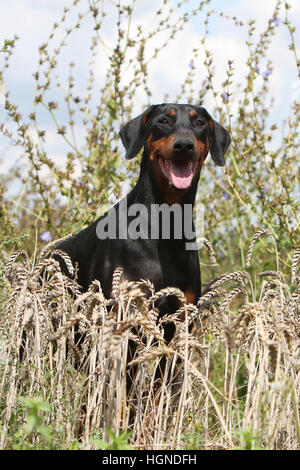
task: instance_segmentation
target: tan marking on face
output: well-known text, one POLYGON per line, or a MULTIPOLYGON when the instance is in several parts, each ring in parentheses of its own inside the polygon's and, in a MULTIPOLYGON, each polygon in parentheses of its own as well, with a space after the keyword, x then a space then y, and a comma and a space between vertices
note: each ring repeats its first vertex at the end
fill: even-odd
MULTIPOLYGON (((184 193, 179 192, 166 181, 166 177, 162 173, 157 160, 158 155, 160 155, 167 159, 171 159, 173 154, 173 146, 176 135, 172 133, 169 137, 165 137, 152 141, 152 134, 150 134, 147 140, 147 145, 149 152, 149 156, 156 180, 159 186, 164 199, 167 203, 171 205, 180 201, 184 193)), ((196 158, 200 163, 200 169, 209 151, 209 140, 207 136, 205 143, 199 140, 193 135, 192 137, 194 142, 196 158)))
POLYGON ((172 134, 168 137, 164 137, 160 139, 153 141, 152 139, 152 135, 151 133, 148 139, 147 138, 147 143, 150 154, 150 160, 155 160, 155 159, 159 154, 163 156, 165 158, 171 158, 173 150, 173 144, 175 135, 173 134, 172 134))
POLYGON ((189 112, 189 113, 192 118, 198 117, 197 116, 197 115, 196 111, 192 110, 189 112))
POLYGON ((159 187, 164 200, 170 205, 174 204, 179 202, 183 196, 183 194, 179 192, 174 188, 170 185, 166 178, 162 173, 157 160, 157 156, 161 155, 165 158, 171 158, 173 150, 173 142, 175 137, 174 133, 168 137, 164 137, 155 141, 152 141, 152 135, 151 133, 147 140, 147 145, 149 152, 149 156, 152 168, 153 169, 156 181, 159 187))
POLYGON ((173 109, 170 110, 166 113, 171 117, 175 116, 176 115, 176 111, 173 109))
POLYGON ((209 151, 210 145, 208 136, 207 135, 205 143, 195 138, 194 137, 194 142, 196 155, 196 159, 200 161, 200 165, 202 165, 209 151))

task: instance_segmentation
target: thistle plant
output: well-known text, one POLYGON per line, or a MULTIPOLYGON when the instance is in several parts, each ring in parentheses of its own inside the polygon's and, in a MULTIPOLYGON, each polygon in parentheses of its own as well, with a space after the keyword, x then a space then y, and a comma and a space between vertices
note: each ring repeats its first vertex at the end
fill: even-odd
POLYGON ((298 449, 300 444, 299 393, 299 207, 299 98, 291 95, 289 116, 286 122, 273 118, 274 97, 269 92, 276 66, 268 56, 279 29, 287 31, 286 53, 294 65, 295 79, 299 77, 300 66, 296 44, 292 10, 287 2, 275 0, 272 13, 264 29, 258 30, 255 20, 244 21, 213 8, 212 0, 194 2, 161 0, 151 24, 139 23, 136 1, 74 0, 65 7, 39 50, 38 64, 31 74, 35 88, 29 117, 13 99, 7 75, 14 52, 21 44, 17 34, 0 45, 0 88, 4 98, 5 117, 0 124, 0 133, 19 150, 19 156, 8 174, 2 174, 0 182, 0 448, 6 448, 77 448, 113 448, 117 445, 136 448, 177 448, 228 449, 237 448, 298 449), (203 246, 199 253, 205 290, 197 305, 185 304, 184 294, 172 286, 157 292, 147 279, 132 284, 123 279, 121 267, 114 273, 111 299, 104 298, 99 282, 94 280, 86 294, 81 292, 76 280, 76 268, 66 254, 56 250, 57 240, 76 232, 94 220, 135 182, 140 160, 125 162, 118 134, 120 126, 152 103, 152 66, 180 37, 195 18, 199 25, 199 38, 186 59, 186 75, 175 91, 161 90, 161 101, 186 102, 206 107, 210 104, 209 112, 231 132, 232 143, 223 172, 207 160, 202 171, 197 202, 205 207, 203 246), (221 83, 217 80, 215 51, 210 40, 213 21, 223 22, 246 34, 244 76, 237 78, 238 65, 228 50, 221 83), (82 78, 71 52, 77 36, 82 30, 87 44, 86 76, 82 78), (177 296, 181 304, 177 312, 159 320, 155 302, 168 294, 177 296), (138 372, 130 392, 126 393, 127 354, 129 342, 136 343, 136 352, 129 365, 138 372), (159 395, 155 384, 155 372, 163 356, 167 364, 159 395), (169 346, 163 340, 163 321, 173 322, 176 332, 169 346), (63 149, 63 160, 59 161, 49 145, 51 134, 55 134, 63 149), (67 278, 51 254, 63 257, 70 274, 67 278), (114 34, 108 42, 105 33, 108 24, 114 34), (43 119, 46 115, 51 124, 46 128, 43 119), (106 72, 99 78, 99 64, 106 72))

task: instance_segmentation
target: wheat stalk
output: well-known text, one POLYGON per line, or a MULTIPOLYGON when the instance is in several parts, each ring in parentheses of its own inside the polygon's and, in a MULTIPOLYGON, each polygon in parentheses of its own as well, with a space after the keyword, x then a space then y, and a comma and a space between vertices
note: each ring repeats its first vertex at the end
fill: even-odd
POLYGON ((39 258, 40 260, 48 255, 56 246, 72 237, 74 235, 71 233, 66 236, 59 239, 54 240, 45 245, 45 247, 41 250, 39 254, 39 258))
POLYGON ((277 271, 279 271, 279 261, 276 242, 274 238, 274 236, 270 230, 265 229, 261 229, 256 232, 252 238, 250 242, 247 254, 246 263, 246 267, 250 267, 251 265, 251 261, 255 244, 260 237, 266 235, 271 237, 275 248, 276 261, 277 271))
POLYGON ((221 304, 220 307, 221 312, 225 313, 225 312, 229 306, 233 299, 239 295, 243 296, 241 297, 245 297, 247 296, 247 292, 246 289, 242 288, 236 288, 232 290, 231 291, 231 292, 224 296, 224 299, 221 304))
POLYGON ((209 254, 210 261, 212 266, 215 267, 219 266, 218 265, 216 254, 214 249, 211 243, 208 239, 204 238, 201 238, 201 240, 208 250, 209 254))
MULTIPOLYGON (((211 448, 213 437, 216 447, 231 447, 236 442, 233 429, 252 424, 254 430, 265 428, 265 446, 277 445, 284 449, 297 447, 297 424, 299 420, 295 405, 300 383, 297 356, 300 333, 299 315, 300 295, 298 286, 291 294, 280 271, 265 271, 261 276, 270 276, 271 280, 263 281, 259 302, 248 303, 245 281, 250 276, 242 270, 225 274, 211 283, 196 305, 187 305, 184 293, 176 288, 168 287, 156 292, 152 283, 146 280, 131 282, 122 280, 122 269, 114 271, 112 297, 105 300, 99 281, 93 281, 86 292, 82 293, 75 280, 65 276, 60 269, 59 262, 52 258, 40 257, 36 266, 32 266, 24 253, 14 253, 7 264, 12 280, 12 292, 0 317, 0 324, 5 352, 1 354, 1 369, 3 373, 0 393, 5 405, 1 446, 5 447, 12 415, 15 411, 20 390, 31 396, 41 393, 55 407, 55 427, 66 430, 67 443, 80 437, 86 446, 91 446, 92 430, 110 427, 117 433, 124 429, 133 429, 131 444, 137 448, 183 448, 182 434, 195 431, 192 417, 203 424, 203 448, 211 448), (178 310, 160 318, 155 302, 170 295, 178 297, 178 310), (211 379, 215 374, 215 357, 220 358, 220 351, 224 351, 224 377, 218 372, 218 382, 222 383, 223 391, 216 387, 211 379), (175 335, 167 346, 164 339, 164 328, 169 321, 175 325, 175 335), (238 295, 247 302, 235 313, 233 308, 227 313, 230 304, 238 295), (240 373, 248 385, 244 397, 238 396, 240 373), (277 392, 272 386, 285 377, 290 381, 288 386, 277 392), (127 374, 132 375, 131 388, 127 390, 127 374), (283 428, 288 436, 281 444, 280 437, 283 428), (213 413, 215 418, 212 428, 209 418, 213 413), (74 416, 74 422, 66 420, 65 416, 74 416), (158 372, 163 363, 164 367, 158 381, 158 372), (233 282, 239 282, 238 287, 230 287, 233 282)), ((295 259, 295 255, 292 262, 295 276, 295 259)))
POLYGON ((298 264, 300 257, 300 246, 298 249, 297 247, 292 258, 291 277, 291 282, 294 283, 296 282, 297 278, 297 270, 298 264))

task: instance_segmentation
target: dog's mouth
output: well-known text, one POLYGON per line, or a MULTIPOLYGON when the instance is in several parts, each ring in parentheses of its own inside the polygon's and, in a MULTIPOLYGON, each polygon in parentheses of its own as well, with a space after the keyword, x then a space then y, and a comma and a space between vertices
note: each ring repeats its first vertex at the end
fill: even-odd
POLYGON ((189 188, 192 182, 193 178, 197 171, 199 165, 199 161, 195 161, 184 159, 178 159, 174 160, 165 158, 161 156, 158 156, 158 163, 160 168, 162 172, 172 185, 177 189, 185 189, 189 188))

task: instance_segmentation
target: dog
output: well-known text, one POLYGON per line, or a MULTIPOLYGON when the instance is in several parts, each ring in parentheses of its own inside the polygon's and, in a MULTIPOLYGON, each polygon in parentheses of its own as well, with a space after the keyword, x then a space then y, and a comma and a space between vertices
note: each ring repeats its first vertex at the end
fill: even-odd
MULTIPOLYGON (((164 103, 150 106, 146 111, 126 124, 120 131, 120 136, 126 151, 126 160, 134 159, 143 148, 138 182, 125 198, 120 201, 91 225, 70 238, 62 242, 59 248, 69 255, 73 263, 78 265, 78 281, 84 292, 93 280, 99 280, 105 297, 110 298, 114 270, 118 267, 122 268, 125 279, 132 281, 147 279, 153 283, 155 291, 170 286, 179 288, 184 294, 188 303, 196 303, 201 294, 200 268, 197 249, 186 249, 191 240, 182 229, 178 236, 178 229, 186 224, 185 208, 193 209, 201 168, 209 152, 215 164, 221 166, 225 164, 224 156, 231 142, 229 134, 220 124, 216 122, 204 108, 187 104, 164 103), (154 208, 177 208, 170 215, 167 237, 164 236, 164 215, 151 210, 154 208), (145 210, 147 215, 137 221, 136 214, 145 210), (138 231, 138 225, 144 227, 138 231)), ((159 302, 160 316, 169 313, 174 313, 178 307, 178 299, 174 296, 170 296, 159 302)), ((174 332, 171 327, 165 330, 165 338, 168 343, 174 332)))

